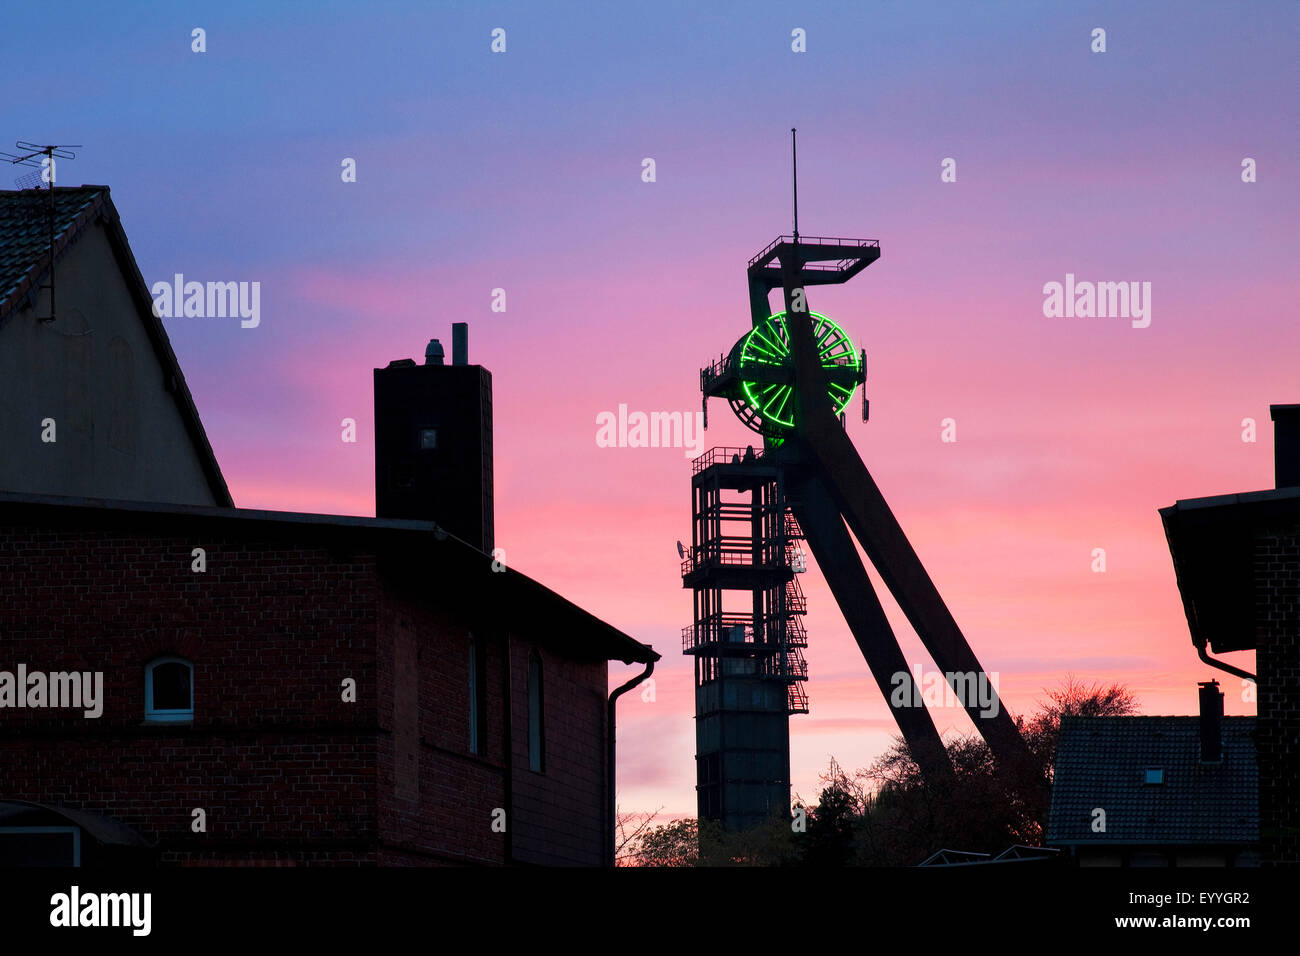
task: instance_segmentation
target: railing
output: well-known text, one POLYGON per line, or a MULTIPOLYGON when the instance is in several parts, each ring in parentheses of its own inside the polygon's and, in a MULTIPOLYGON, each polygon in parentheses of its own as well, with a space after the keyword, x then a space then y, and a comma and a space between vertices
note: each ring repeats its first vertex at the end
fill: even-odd
POLYGON ((763 449, 751 446, 747 448, 731 447, 716 447, 709 450, 702 455, 692 460, 692 475, 697 474, 721 461, 730 462, 733 456, 739 457, 742 463, 754 463, 763 456, 763 449))
POLYGON ((730 369, 730 357, 724 354, 715 362, 700 370, 701 384, 702 389, 705 388, 715 380, 725 374, 730 369))
POLYGON ((681 562, 682 577, 700 568, 713 566, 746 567, 758 569, 777 569, 787 565, 779 562, 754 564, 752 549, 747 548, 743 550, 710 550, 692 554, 681 562))
POLYGON ((786 657, 786 678, 801 681, 808 679, 808 666, 800 651, 796 648, 789 648, 786 657))
MULTIPOLYGON (((720 618, 714 617, 698 624, 683 628, 681 637, 684 654, 704 644, 724 643, 731 644, 755 644, 753 623, 750 617, 745 615, 727 615, 720 618)), ((801 622, 796 617, 785 621, 784 645, 788 653, 802 661, 800 648, 807 648, 807 633, 801 622)), ((779 651, 783 645, 779 643, 765 643, 760 645, 765 651, 779 651)))
POLYGON ((859 356, 855 353, 850 354, 842 355, 829 359, 823 356, 821 360, 821 365, 824 368, 830 365, 841 366, 859 366, 859 356))
MULTIPOLYGON (((727 355, 700 370, 700 386, 702 391, 707 391, 711 385, 719 379, 736 371, 732 357, 727 355)), ((858 367, 861 359, 857 353, 829 357, 821 356, 820 363, 823 368, 840 367, 858 367)), ((772 361, 754 357, 751 361, 751 365, 784 369, 792 372, 794 359, 790 355, 787 361, 772 361)), ((815 264, 808 267, 815 268, 815 264)))
POLYGON ((807 605, 806 598, 798 584, 798 578, 793 578, 787 582, 785 593, 786 603, 786 612, 792 614, 805 614, 807 605))
POLYGON ((682 632, 683 653, 689 653, 694 649, 707 644, 723 643, 734 644, 754 644, 754 637, 752 615, 740 613, 718 614, 712 615, 697 625, 685 627, 682 632))
POLYGON ((801 621, 798 617, 792 617, 786 623, 786 628, 785 635, 787 646, 792 647, 807 647, 807 633, 801 621))
MULTIPOLYGON (((799 236, 799 242, 813 245, 833 245, 857 248, 880 248, 879 240, 873 239, 859 239, 827 237, 799 236)), ((793 235, 780 235, 748 262, 749 268, 768 256, 779 245, 786 242, 792 243, 795 241, 793 235)))

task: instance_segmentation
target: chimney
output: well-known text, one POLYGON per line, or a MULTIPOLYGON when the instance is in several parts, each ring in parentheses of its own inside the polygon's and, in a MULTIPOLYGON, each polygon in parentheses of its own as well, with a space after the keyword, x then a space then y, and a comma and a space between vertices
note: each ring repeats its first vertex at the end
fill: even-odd
POLYGON ((453 340, 453 365, 463 366, 468 364, 468 323, 461 322, 452 324, 453 340))
POLYGON ((1300 486, 1300 404, 1270 405, 1271 418, 1274 422, 1275 487, 1280 488, 1295 487, 1300 486))
POLYGON ((481 366, 467 364, 467 324, 457 323, 453 328, 453 365, 444 365, 444 351, 438 339, 430 339, 423 366, 405 359, 374 371, 376 513, 377 517, 429 520, 488 554, 494 548, 494 525, 491 373, 481 366))
POLYGON ((1199 683, 1201 762, 1219 762, 1222 758, 1223 695, 1219 690, 1219 683, 1215 680, 1199 683))

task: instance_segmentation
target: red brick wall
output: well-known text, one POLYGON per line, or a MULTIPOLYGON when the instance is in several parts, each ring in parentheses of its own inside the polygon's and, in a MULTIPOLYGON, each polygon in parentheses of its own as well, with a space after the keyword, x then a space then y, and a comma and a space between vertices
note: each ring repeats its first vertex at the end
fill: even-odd
POLYGON ((0 796, 78 809, 116 819, 160 844, 160 858, 173 863, 243 860, 349 862, 371 853, 377 833, 376 799, 374 558, 365 554, 336 554, 326 547, 196 534, 132 533, 101 527, 48 530, 3 525, 0 535, 0 669, 104 671, 104 711, 97 720, 69 710, 0 709, 0 796), (144 725, 143 667, 164 652, 184 656, 194 665, 195 720, 192 726, 144 725), (359 704, 342 704, 340 684, 348 676, 357 679, 359 704), (206 548, 207 572, 191 572, 192 548, 206 548), (206 811, 206 833, 193 833, 192 809, 206 811))
POLYGON ((425 602, 395 587, 383 591, 379 616, 383 664, 380 675, 381 699, 391 702, 380 713, 380 827, 387 863, 503 863, 506 858, 506 838, 491 830, 491 809, 505 805, 505 794, 499 653, 487 634, 475 635, 486 642, 487 729, 478 756, 469 752, 469 624, 445 609, 428 607, 425 602), (405 673, 396 665, 405 659, 412 669, 405 673), (414 779, 401 786, 401 776, 414 772, 414 779), (413 782, 420 799, 410 799, 413 782))
POLYGON ((0 523, 0 669, 104 671, 104 713, 94 720, 77 711, 0 709, 0 797, 63 806, 117 819, 158 844, 163 863, 249 865, 503 863, 512 847, 514 860, 531 863, 600 864, 603 842, 606 663, 569 661, 543 649, 547 747, 546 773, 528 770, 527 660, 533 644, 510 641, 514 794, 507 835, 492 830, 493 809, 507 807, 503 639, 445 601, 430 605, 430 586, 399 585, 370 552, 340 543, 338 530, 233 521, 187 521, 151 515, 128 533, 103 516, 69 521, 61 530, 0 523), (144 726, 144 665, 160 654, 178 654, 194 663, 195 724, 144 726), (469 754, 469 632, 485 644, 486 723, 479 755, 469 754), (341 682, 348 676, 357 681, 357 704, 341 702, 341 682), (207 833, 191 832, 191 810, 206 810, 207 833), (207 551, 207 572, 190 570, 195 546, 207 551))
POLYGON ((413 754, 400 729, 408 723, 412 696, 396 690, 412 678, 381 667, 381 695, 395 702, 389 713, 381 709, 380 768, 380 826, 389 862, 503 862, 509 852, 515 862, 560 865, 598 865, 602 864, 604 813, 604 736, 607 666, 604 662, 572 662, 540 648, 543 661, 546 746, 545 773, 528 770, 528 658, 535 644, 510 638, 513 758, 513 811, 504 816, 508 834, 493 830, 493 811, 507 809, 502 672, 505 649, 499 634, 479 629, 446 609, 430 608, 396 588, 383 593, 380 630, 384 660, 418 659, 419 755, 419 804, 403 798, 398 769, 409 765, 413 754), (470 754, 469 633, 485 644, 486 727, 478 755, 470 754), (418 655, 395 651, 408 642, 418 646, 418 655))
POLYGON ((606 793, 605 780, 604 726, 608 678, 606 662, 579 662, 561 658, 540 647, 542 661, 545 745, 544 771, 540 774, 529 769, 528 705, 528 662, 532 646, 519 639, 512 642, 512 681, 515 688, 513 714, 515 750, 514 856, 518 862, 566 865, 598 865, 602 864, 606 793))
POLYGON ((1257 751, 1260 776, 1260 814, 1262 859, 1267 864, 1300 865, 1300 525, 1272 529, 1256 536, 1255 569, 1258 640, 1256 656, 1258 722, 1257 751))

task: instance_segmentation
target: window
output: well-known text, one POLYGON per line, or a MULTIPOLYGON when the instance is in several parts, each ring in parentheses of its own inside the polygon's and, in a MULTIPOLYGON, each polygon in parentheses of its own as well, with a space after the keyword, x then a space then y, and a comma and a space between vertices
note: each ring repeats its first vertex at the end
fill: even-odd
POLYGON ((468 663, 469 671, 469 753, 478 754, 482 752, 486 730, 486 661, 485 648, 474 636, 470 634, 468 663))
POLYGON ((545 759, 544 748, 544 710, 542 664, 540 656, 535 649, 529 657, 528 685, 529 727, 529 764, 531 771, 544 772, 545 759))
POLYGON ((1144 783, 1150 785, 1159 785, 1164 784, 1163 769, 1146 769, 1144 783))
POLYGON ((193 720, 192 664, 178 657, 161 657, 146 665, 145 678, 146 720, 152 722, 188 722, 193 720))
POLYGON ((421 450, 437 449, 437 428, 433 427, 428 427, 420 429, 419 438, 419 446, 421 450))

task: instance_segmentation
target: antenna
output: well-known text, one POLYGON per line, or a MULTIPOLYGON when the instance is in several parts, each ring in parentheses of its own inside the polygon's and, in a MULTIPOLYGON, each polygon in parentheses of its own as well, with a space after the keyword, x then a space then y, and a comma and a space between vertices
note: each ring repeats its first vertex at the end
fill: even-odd
POLYGON ((798 224, 797 172, 797 143, 796 139, 797 129, 792 127, 792 166, 793 188, 793 240, 797 244, 799 239, 798 224))
MULTIPOLYGON (((27 152, 23 156, 0 151, 0 158, 6 159, 13 165, 41 167, 43 173, 42 178, 48 175, 48 188, 49 284, 40 288, 48 288, 50 292, 50 314, 46 317, 39 317, 41 322, 53 322, 56 315, 54 273, 55 264, 54 245, 55 207, 53 190, 56 177, 54 158, 74 159, 76 155, 67 150, 81 147, 75 144, 39 145, 17 140, 16 147, 27 152), (44 162, 36 162, 36 156, 44 156, 44 162)), ((35 187, 39 181, 35 174, 27 174, 17 179, 15 184, 22 188, 35 187)))

